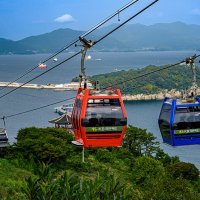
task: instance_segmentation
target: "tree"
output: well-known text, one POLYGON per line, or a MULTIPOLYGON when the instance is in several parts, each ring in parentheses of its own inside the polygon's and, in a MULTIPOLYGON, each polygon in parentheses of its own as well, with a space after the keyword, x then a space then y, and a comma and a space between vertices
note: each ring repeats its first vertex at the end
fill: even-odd
POLYGON ((183 178, 188 180, 195 181, 199 179, 198 174, 199 176, 199 171, 195 166, 195 165, 191 163, 179 162, 175 162, 177 163, 173 163, 167 166, 167 168, 169 172, 174 178, 183 177, 183 178))
POLYGON ((73 135, 69 134, 66 130, 62 129, 50 128, 38 128, 33 127, 29 128, 21 129, 18 133, 17 137, 17 141, 13 146, 14 154, 18 153, 24 157, 24 158, 28 158, 32 157, 37 161, 43 162, 46 163, 53 162, 55 163, 66 159, 73 155, 73 148, 71 144, 71 142, 73 139, 73 135))
POLYGON ((146 129, 142 129, 135 127, 134 127, 131 125, 129 125, 126 132, 123 142, 123 147, 127 148, 130 152, 136 156, 140 156, 144 155, 146 156, 150 156, 156 153, 159 149, 159 142, 155 141, 156 138, 154 137, 152 133, 148 133, 146 129))
POLYGON ((174 163, 179 162, 179 158, 177 156, 173 157, 171 157, 167 154, 161 149, 159 149, 156 154, 155 159, 160 160, 163 164, 164 166, 174 163))
POLYGON ((165 169, 160 161, 158 161, 150 157, 145 156, 143 157, 139 157, 135 159, 134 164, 132 170, 132 179, 134 183, 142 185, 149 180, 152 180, 165 176, 165 169))

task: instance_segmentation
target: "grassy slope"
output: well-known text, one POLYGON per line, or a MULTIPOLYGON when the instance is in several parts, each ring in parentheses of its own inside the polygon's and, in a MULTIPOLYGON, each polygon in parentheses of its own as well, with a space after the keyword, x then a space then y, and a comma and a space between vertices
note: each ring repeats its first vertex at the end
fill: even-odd
POLYGON ((23 197, 23 196, 21 193, 21 188, 25 187, 25 179, 33 175, 30 171, 24 169, 19 167, 16 167, 14 163, 9 160, 5 159, 0 159, 0 199, 4 199, 2 198, 8 196, 8 195, 13 196, 13 199, 19 199, 23 197))

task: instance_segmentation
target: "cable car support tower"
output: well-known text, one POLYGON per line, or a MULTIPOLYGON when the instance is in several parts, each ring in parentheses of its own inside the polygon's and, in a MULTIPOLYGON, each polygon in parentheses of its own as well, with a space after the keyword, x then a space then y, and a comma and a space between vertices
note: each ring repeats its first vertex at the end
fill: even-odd
POLYGON ((198 57, 195 55, 190 57, 185 59, 186 66, 187 65, 189 65, 192 71, 192 85, 185 93, 184 95, 183 93, 183 99, 185 99, 189 97, 190 98, 195 98, 195 97, 197 94, 197 90, 198 88, 196 74, 197 74, 196 72, 195 59, 198 57))
POLYGON ((79 85, 81 88, 83 83, 83 88, 86 89, 87 87, 87 77, 85 71, 86 67, 85 69, 85 59, 87 51, 87 50, 93 46, 94 42, 93 43, 90 39, 89 41, 82 37, 79 37, 80 42, 82 43, 83 49, 81 51, 81 64, 79 78, 79 85))
POLYGON ((196 96, 197 94, 198 85, 197 84, 196 71, 196 67, 194 63, 195 59, 196 59, 196 55, 193 56, 188 58, 186 58, 185 63, 189 65, 190 65, 190 67, 192 71, 192 85, 188 92, 192 98, 196 96))

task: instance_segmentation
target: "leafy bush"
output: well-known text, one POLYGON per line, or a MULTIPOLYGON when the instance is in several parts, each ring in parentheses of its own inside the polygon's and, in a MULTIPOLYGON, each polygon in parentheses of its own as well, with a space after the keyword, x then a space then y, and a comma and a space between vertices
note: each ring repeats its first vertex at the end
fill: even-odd
POLYGON ((160 160, 163 164, 164 166, 174 163, 179 162, 179 158, 177 156, 173 157, 172 157, 167 154, 161 149, 159 149, 156 154, 155 159, 160 160))
POLYGON ((53 128, 39 128, 31 127, 33 128, 29 128, 21 129, 18 133, 17 138, 17 142, 13 145, 14 153, 20 153, 24 158, 28 158, 32 157, 36 160, 47 163, 50 162, 56 162, 64 160, 69 157, 72 156, 73 152, 73 148, 71 144, 72 139, 73 141, 73 136, 67 133, 66 130, 53 128))
POLYGON ((126 131, 126 133, 123 142, 123 147, 128 149, 133 155, 138 156, 147 155, 145 156, 150 156, 154 154, 159 150, 159 145, 158 147, 159 142, 155 141, 156 138, 154 137, 152 133, 148 133, 146 129, 143 129, 135 127, 131 125, 129 125, 126 131))
POLYGON ((160 161, 158 161, 150 157, 144 156, 146 157, 139 157, 135 159, 134 164, 132 170, 132 176, 133 182, 135 182, 137 184, 143 184, 150 179, 152 180, 156 179, 165 175, 165 169, 160 161))
POLYGON ((98 161, 107 162, 111 162, 112 163, 114 159, 114 155, 109 150, 105 148, 100 148, 97 150, 96 157, 98 161))
POLYGON ((168 165, 167 170, 168 168, 169 173, 175 178, 177 178, 181 176, 182 177, 185 179, 193 181, 198 180, 199 171, 195 166, 194 164, 190 163, 180 162, 176 162, 178 163, 175 163, 168 165))

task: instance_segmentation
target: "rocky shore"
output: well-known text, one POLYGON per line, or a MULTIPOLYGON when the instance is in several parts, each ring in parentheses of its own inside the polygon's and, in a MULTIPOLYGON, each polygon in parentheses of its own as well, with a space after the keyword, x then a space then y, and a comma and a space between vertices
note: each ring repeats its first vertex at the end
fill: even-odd
MULTIPOLYGON (((170 90, 165 90, 158 92, 160 93, 152 94, 144 94, 128 95, 124 95, 123 98, 124 101, 128 101, 143 100, 163 100, 165 96, 166 97, 173 98, 178 98, 182 97, 183 91, 179 91, 174 89, 170 90)), ((200 94, 200 88, 197 88, 196 92, 198 93, 196 94, 200 94)))
MULTIPOLYGON (((48 84, 44 85, 40 84, 28 84, 18 83, 0 82, 0 87, 13 87, 17 88, 18 87, 36 89, 52 89, 56 91, 58 90, 62 91, 69 90, 77 90, 79 86, 79 83, 77 82, 73 82, 62 84, 48 84)), ((148 100, 163 100, 165 96, 166 97, 173 98, 178 98, 182 97, 183 93, 183 91, 179 91, 174 89, 170 90, 169 90, 166 89, 154 94, 145 94, 127 95, 123 95, 123 100, 126 101, 148 100)), ((200 94, 200 88, 197 88, 196 93, 199 94, 200 94)), ((187 92, 188 94, 191 93, 191 89, 190 88, 187 92)), ((91 87, 91 83, 89 86, 91 87)))

